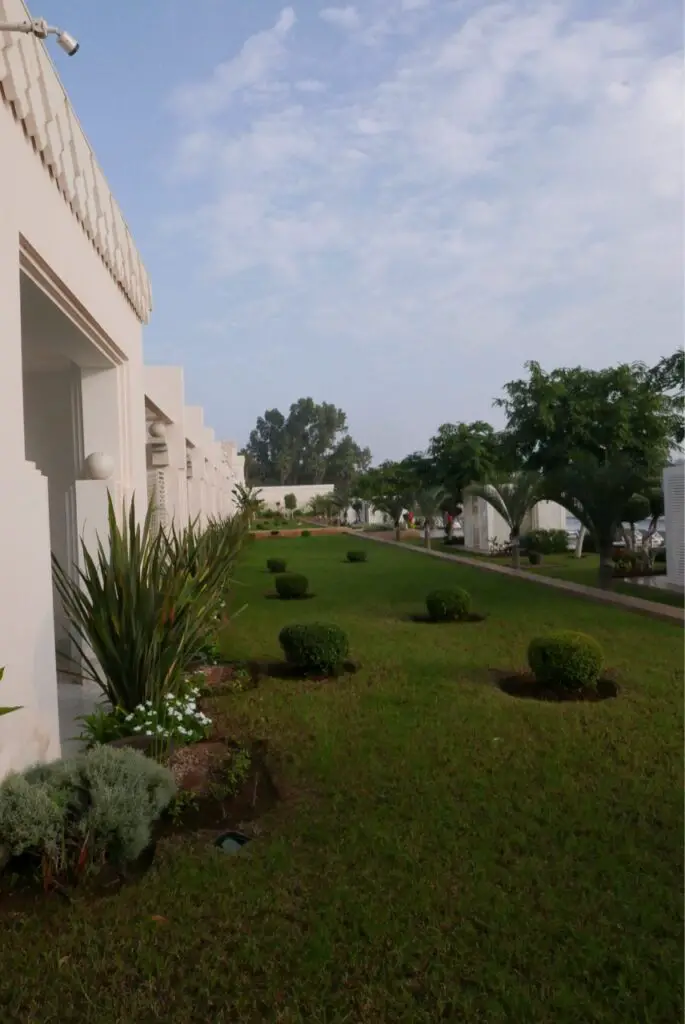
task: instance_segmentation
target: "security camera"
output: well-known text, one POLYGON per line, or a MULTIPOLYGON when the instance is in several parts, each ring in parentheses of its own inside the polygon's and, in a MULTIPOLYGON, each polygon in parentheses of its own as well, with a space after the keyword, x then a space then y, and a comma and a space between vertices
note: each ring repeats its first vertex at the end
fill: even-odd
POLYGON ((72 56, 76 54, 79 49, 79 43, 75 38, 65 31, 60 31, 57 38, 58 45, 64 50, 67 55, 72 56))

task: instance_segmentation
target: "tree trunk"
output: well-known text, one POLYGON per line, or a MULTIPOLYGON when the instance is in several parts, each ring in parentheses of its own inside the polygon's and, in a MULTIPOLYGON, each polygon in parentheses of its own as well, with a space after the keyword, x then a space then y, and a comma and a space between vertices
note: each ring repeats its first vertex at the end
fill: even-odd
POLYGON ((400 542, 402 538, 401 535, 402 531, 401 526, 401 522, 395 523, 395 541, 400 542))
POLYGON ((431 548, 430 525, 430 521, 427 519, 424 525, 424 544, 426 548, 430 550, 431 548))
POLYGON ((600 547, 599 584, 602 589, 610 589, 613 584, 614 575, 613 552, 613 545, 600 547))
POLYGON ((575 558, 582 558, 584 540, 587 533, 587 530, 585 526, 581 525, 578 534, 575 551, 575 558))
POLYGON ((520 550, 520 538, 517 536, 511 538, 512 544, 512 564, 514 569, 519 570, 521 565, 520 550))

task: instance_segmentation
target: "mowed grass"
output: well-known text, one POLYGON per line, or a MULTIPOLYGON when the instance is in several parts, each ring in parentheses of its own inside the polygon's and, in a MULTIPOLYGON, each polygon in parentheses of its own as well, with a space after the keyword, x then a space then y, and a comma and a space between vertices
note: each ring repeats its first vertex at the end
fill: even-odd
MULTIPOLYGON (((527 573, 558 578, 593 588, 599 588, 599 556, 595 554, 584 554, 580 560, 567 553, 544 555, 542 566, 531 566, 526 557, 522 556, 521 569, 527 573)), ((683 595, 663 589, 616 579, 613 585, 613 590, 618 593, 672 606, 683 607, 684 603, 683 595)), ((511 567, 511 556, 495 556, 474 552, 468 552, 460 547, 446 545, 441 539, 434 539, 432 543, 432 550, 463 558, 465 557, 486 560, 494 564, 511 567)), ((415 537, 406 542, 415 545, 423 545, 422 537, 415 537)))
POLYGON ((229 859, 201 841, 168 843, 143 882, 96 902, 51 903, 47 912, 0 918, 0 1002, 2 1022, 173 1022, 286 1022, 290 1024, 433 1024, 440 1021, 505 1024, 671 1024, 682 1017, 682 630, 676 626, 459 565, 341 536, 254 543, 239 570, 235 602, 248 605, 224 640, 231 657, 277 657, 280 626, 297 621, 334 621, 347 628, 361 669, 351 677, 322 685, 270 679, 255 690, 220 702, 237 734, 267 738, 278 757, 288 799, 262 823, 263 831, 244 854, 229 859), (561 627, 585 630, 602 642, 621 692, 618 699, 591 705, 555 705, 511 699, 494 685, 491 670, 522 669, 530 636, 561 627), (465 585, 486 622, 433 627, 410 622, 429 589, 465 585), (316 599, 290 604, 264 598, 273 584, 263 564, 273 554, 309 576, 316 599), (366 545, 368 564, 346 564, 345 551, 366 545))

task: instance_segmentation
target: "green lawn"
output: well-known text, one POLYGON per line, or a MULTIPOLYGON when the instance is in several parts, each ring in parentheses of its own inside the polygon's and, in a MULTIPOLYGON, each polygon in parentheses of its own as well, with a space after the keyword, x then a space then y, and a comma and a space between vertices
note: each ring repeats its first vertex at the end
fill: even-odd
MULTIPOLYGON (((571 554, 545 555, 542 566, 531 566, 525 557, 522 558, 522 569, 533 574, 559 578, 598 589, 599 556, 594 554, 586 554, 579 560, 571 554)), ((617 580, 614 584, 614 590, 619 593, 677 607, 683 607, 684 601, 683 596, 669 591, 617 580)), ((512 559, 508 556, 494 556, 473 552, 466 552, 462 547, 446 546, 442 540, 437 539, 432 541, 432 549, 458 557, 466 557, 486 560, 491 563, 510 567, 512 559)), ((423 546, 423 537, 418 536, 405 542, 423 546)))
POLYGON ((681 1018, 683 829, 682 783, 683 633, 674 625, 458 565, 367 542, 370 562, 351 566, 343 561, 351 538, 274 539, 268 551, 308 574, 317 599, 295 604, 264 599, 272 581, 264 570, 265 547, 254 543, 239 573, 238 603, 250 602, 226 642, 233 657, 276 657, 278 629, 291 621, 330 620, 347 627, 361 670, 337 683, 305 684, 273 679, 249 693, 220 701, 240 733, 267 738, 279 757, 289 798, 262 823, 264 831, 245 854, 229 859, 202 843, 168 842, 152 872, 139 884, 96 902, 54 903, 39 916, 0 917, 0 1002, 2 1022, 124 1024, 217 1022, 307 1024, 578 1024, 671 1024, 681 1018), (604 646, 621 695, 599 704, 545 704, 508 698, 494 685, 491 671, 523 668, 527 643, 533 633, 561 627, 590 631, 604 646), (468 587, 486 622, 431 627, 408 621, 430 589, 452 583, 468 587))

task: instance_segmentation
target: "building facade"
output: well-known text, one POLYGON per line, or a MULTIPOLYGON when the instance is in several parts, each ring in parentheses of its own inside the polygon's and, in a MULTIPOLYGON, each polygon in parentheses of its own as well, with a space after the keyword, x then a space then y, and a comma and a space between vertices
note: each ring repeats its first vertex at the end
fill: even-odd
POLYGON ((685 589, 685 463, 680 461, 664 469, 663 476, 664 508, 665 516, 667 581, 670 586, 681 590, 685 589))
MULTIPOLYGON (((464 548, 478 552, 489 553, 492 547, 506 545, 510 539, 510 530, 502 516, 487 502, 482 497, 468 496, 464 500, 463 518, 464 548)), ((567 511, 559 504, 549 501, 540 501, 531 509, 524 522, 522 535, 536 529, 566 530, 567 511)))
MULTIPOLYGON (((108 491, 120 508, 134 496, 142 519, 149 493, 163 480, 163 515, 180 522, 193 512, 202 520, 231 511, 230 490, 240 465, 226 463, 224 449, 194 413, 186 422, 182 371, 168 367, 144 368, 142 332, 152 309, 150 282, 128 228, 42 43, 30 34, 0 33, 0 338, 2 342, 2 371, 0 375, 0 426, 4 458, 0 512, 0 664, 5 670, 0 689, 0 705, 19 705, 21 710, 0 718, 0 774, 60 755, 57 678, 71 678, 72 653, 63 612, 52 588, 51 553, 73 574, 78 570, 81 547, 106 534, 108 491)), ((21 0, 0 0, 0 21, 22 22, 30 16, 21 0)))

